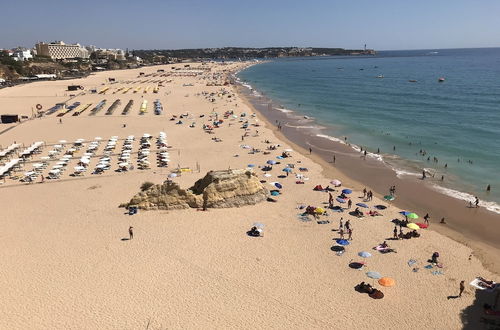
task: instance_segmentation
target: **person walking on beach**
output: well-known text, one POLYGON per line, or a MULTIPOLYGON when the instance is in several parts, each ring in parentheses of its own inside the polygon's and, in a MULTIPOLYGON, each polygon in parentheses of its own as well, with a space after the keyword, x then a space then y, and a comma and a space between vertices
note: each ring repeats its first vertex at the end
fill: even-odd
POLYGON ((458 297, 461 297, 463 292, 464 292, 465 288, 465 284, 464 286, 465 281, 463 279, 460 283, 460 289, 458 297))
POLYGON ((129 234, 129 240, 132 240, 133 238, 133 228, 131 225, 128 230, 129 234))
POLYGON ((366 198, 367 193, 366 186, 363 190, 363 198, 366 198))
POLYGON ((393 237, 394 239, 398 239, 398 233, 397 226, 395 226, 393 232, 393 237))
POLYGON ((331 192, 329 192, 329 199, 328 204, 329 202, 329 208, 333 208, 333 194, 332 196, 331 192))
POLYGON ((343 230, 343 218, 341 217, 339 225, 339 231, 342 230, 343 230))
POLYGON ((424 169, 422 172, 422 180, 426 179, 426 173, 424 169))
POLYGON ((429 219, 430 217, 428 213, 423 217, 424 219, 425 224, 429 225, 429 219))
POLYGON ((352 240, 352 230, 353 232, 352 228, 349 228, 348 231, 348 240, 352 240))
POLYGON ((486 189, 487 192, 490 192, 491 190, 491 185, 488 184, 488 185, 486 189))
POLYGON ((478 208, 479 208, 479 199, 476 195, 475 200, 475 207, 478 208))
POLYGON ((352 200, 350 198, 348 201, 348 209, 351 209, 352 204, 352 200))
POLYGON ((309 147, 309 154, 312 154, 312 149, 313 148, 309 147))
POLYGON ((344 230, 342 229, 339 230, 340 239, 344 239, 344 230))
POLYGON ((350 220, 347 220, 345 224, 345 229, 348 230, 350 229, 350 220))

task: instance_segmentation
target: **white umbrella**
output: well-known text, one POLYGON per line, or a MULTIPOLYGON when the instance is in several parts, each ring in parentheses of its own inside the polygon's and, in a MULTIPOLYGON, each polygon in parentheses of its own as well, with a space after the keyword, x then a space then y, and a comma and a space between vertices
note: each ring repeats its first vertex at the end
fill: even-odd
POLYGON ((173 178, 177 177, 177 174, 176 173, 172 173, 168 175, 169 178, 173 178))

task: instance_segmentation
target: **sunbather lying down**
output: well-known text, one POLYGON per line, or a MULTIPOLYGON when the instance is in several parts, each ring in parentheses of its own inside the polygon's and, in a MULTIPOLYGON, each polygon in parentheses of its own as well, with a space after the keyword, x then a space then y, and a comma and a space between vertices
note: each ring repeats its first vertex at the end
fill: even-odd
POLYGON ((371 297, 375 299, 380 299, 384 297, 383 293, 379 290, 374 288, 369 284, 364 282, 362 282, 356 286, 355 289, 357 291, 361 293, 366 293, 371 297))
POLYGON ((479 276, 477 277, 475 277, 479 280, 478 285, 479 286, 484 288, 491 289, 495 288, 497 285, 494 281, 488 280, 485 279, 479 276))
POLYGON ((260 237, 262 233, 262 231, 261 229, 254 226, 246 233, 250 236, 256 237, 260 237))

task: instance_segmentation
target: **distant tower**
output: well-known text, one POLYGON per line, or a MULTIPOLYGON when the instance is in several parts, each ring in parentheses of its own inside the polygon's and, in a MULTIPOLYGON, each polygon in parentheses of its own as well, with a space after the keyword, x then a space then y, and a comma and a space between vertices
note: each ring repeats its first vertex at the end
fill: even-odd
POLYGON ((366 44, 364 44, 364 51, 366 51, 367 47, 366 49, 366 44))

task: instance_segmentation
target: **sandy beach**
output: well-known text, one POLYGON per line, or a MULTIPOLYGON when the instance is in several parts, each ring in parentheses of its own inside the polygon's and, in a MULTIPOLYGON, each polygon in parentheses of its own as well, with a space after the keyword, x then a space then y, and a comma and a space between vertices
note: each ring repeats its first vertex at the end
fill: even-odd
MULTIPOLYGON (((463 227, 465 235, 460 238, 454 216, 446 213, 450 226, 438 226, 434 217, 430 229, 420 229, 418 238, 391 241, 394 225, 391 219, 405 219, 399 212, 404 208, 423 216, 428 206, 410 198, 418 188, 394 181, 401 189, 394 204, 380 198, 387 180, 369 187, 364 181, 365 168, 348 177, 344 175, 359 168, 359 160, 342 162, 333 167, 317 153, 307 156, 306 145, 291 143, 293 131, 276 131, 271 118, 258 112, 247 98, 239 94, 235 85, 224 85, 227 74, 241 69, 250 63, 191 63, 189 70, 182 64, 96 73, 82 80, 39 82, 0 90, 0 113, 18 113, 30 116, 35 105, 41 103, 44 110, 61 101, 82 103, 73 112, 92 104, 77 117, 69 113, 57 118, 59 112, 13 125, 2 125, 0 139, 1 150, 16 142, 21 145, 19 153, 37 141, 45 142, 40 152, 27 159, 22 168, 0 184, 0 197, 3 207, 0 238, 0 288, 2 292, 0 329, 164 329, 169 328, 208 329, 235 328, 352 329, 500 329, 499 317, 484 315, 482 305, 495 303, 495 294, 469 285, 477 276, 498 281, 498 246, 480 245, 471 241, 487 236, 492 222, 486 222, 482 232, 463 227), (131 216, 118 205, 129 201, 146 181, 161 183, 177 168, 187 169, 173 181, 186 189, 211 170, 248 168, 253 170, 270 190, 270 182, 279 181, 283 187, 276 203, 266 202, 239 208, 198 210, 143 211, 131 216), (164 131, 168 139, 170 159, 168 167, 158 167, 155 161, 158 150, 151 149, 149 169, 140 170, 137 165, 138 141, 145 133, 157 138, 164 131), (329 186, 334 178, 343 182, 332 194, 336 198, 344 188, 351 188, 352 209, 338 214, 327 208, 327 215, 302 217, 306 206, 328 207, 328 192, 312 190, 316 185, 329 186), (334 252, 341 217, 351 222, 352 238, 342 255, 334 252), (49 172, 78 138, 84 140, 57 179, 48 179, 49 172), (131 163, 135 167, 118 173, 120 148, 128 136, 134 136, 131 163), (118 146, 110 156, 112 167, 101 174, 91 174, 113 135, 118 146), (70 175, 93 140, 98 146, 85 172, 78 176, 70 175), (367 212, 382 204, 381 216, 359 218, 349 214, 359 202, 368 204, 367 212), (363 281, 382 291, 384 299, 373 299, 354 288, 363 281), (20 182, 21 177, 44 159, 47 164, 33 183, 20 182), (209 135, 201 128, 229 110, 234 113, 209 135), (366 275, 370 270, 395 280, 395 286, 385 287, 366 275), (256 221, 265 224, 263 237, 250 237, 246 233, 256 221), (398 252, 384 254, 372 249, 384 241, 398 252), (365 201, 361 190, 366 186, 376 192, 372 201, 365 201), (65 87, 74 83, 85 87, 72 97, 65 87), (154 115, 153 103, 157 98, 164 108, 161 115, 154 115), (426 262, 436 250, 439 254, 439 267, 426 262), (281 162, 268 172, 261 170, 270 159, 281 162), (106 105, 93 116, 90 110, 105 99, 106 105), (119 98, 120 103, 112 114, 106 115, 106 110, 119 98), (121 115, 122 110, 131 99, 134 103, 129 114, 121 115), (290 158, 276 159, 286 149, 292 149, 290 158), (457 299, 461 280, 466 282, 463 296, 457 299), (148 100, 147 112, 139 114, 143 100, 148 100), (362 269, 348 267, 353 262, 364 262, 362 269), (288 176, 282 170, 288 163, 294 168, 288 176), (134 227, 134 239, 128 240, 128 226, 134 227), (365 259, 357 254, 364 251, 372 255, 365 259)), ((460 212, 448 201, 436 200, 443 212, 460 212)), ((477 216, 488 217, 482 209, 477 216)))

